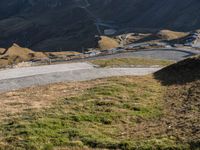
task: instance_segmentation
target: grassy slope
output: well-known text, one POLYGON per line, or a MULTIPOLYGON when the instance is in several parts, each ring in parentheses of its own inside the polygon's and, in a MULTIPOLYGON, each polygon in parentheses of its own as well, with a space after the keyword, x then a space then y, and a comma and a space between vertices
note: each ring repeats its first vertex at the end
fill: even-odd
POLYGON ((35 59, 44 59, 48 57, 43 53, 39 52, 35 52, 27 48, 25 48, 21 47, 16 44, 13 44, 11 47, 4 51, 6 52, 2 53, 3 54, 2 56, 0 52, 0 67, 5 67, 9 65, 13 65, 21 62, 28 61, 35 59))
POLYGON ((167 87, 167 91, 165 95, 165 101, 166 101, 165 105, 166 117, 162 119, 169 126, 167 132, 168 135, 177 136, 182 142, 187 143, 191 146, 190 149, 199 150, 200 146, 200 117, 199 119, 200 113, 200 78, 197 80, 195 80, 189 83, 178 85, 177 84, 171 85, 167 87))
MULTIPOLYGON (((41 101, 41 98, 50 99, 53 104, 48 107, 38 111, 25 107, 22 112, 17 115, 10 116, 1 123, 0 128, 1 133, 0 136, 1 141, 0 148, 11 149, 17 148, 32 149, 72 148, 83 149, 91 148, 126 149, 198 149, 200 146, 200 134, 199 130, 200 126, 200 113, 199 109, 200 103, 200 75, 198 71, 199 66, 199 57, 195 57, 171 66, 155 74, 155 78, 151 76, 137 77, 117 77, 105 79, 101 79, 88 82, 83 82, 78 84, 82 88, 78 88, 76 84, 68 84, 56 85, 60 88, 57 91, 55 85, 49 86, 40 87, 41 91, 35 88, 26 89, 24 95, 19 99, 27 98, 31 93, 33 97, 31 103, 35 101, 41 101), (190 80, 185 80, 185 73, 190 73, 190 80), (171 78, 169 78, 167 83, 164 74, 170 76, 171 72, 171 78), (178 68, 180 67, 184 67, 186 72, 178 68), (192 63, 198 68, 192 67, 192 63), (176 75, 182 72, 182 76, 176 75), (186 68, 189 64, 190 68, 186 68), (67 93, 65 96, 63 93, 67 93)), ((2 94, 0 97, 3 100, 1 104, 8 99, 9 94, 2 94)), ((16 99, 21 91, 19 91, 13 94, 16 99)), ((17 107, 14 103, 11 107, 17 107)), ((20 105, 24 106, 26 101, 20 105)), ((4 113, 8 115, 8 112, 0 112, 4 113)))
POLYGON ((160 38, 167 40, 173 40, 182 38, 188 35, 188 33, 184 32, 179 32, 167 30, 161 30, 158 34, 160 38))
POLYGON ((102 50, 110 49, 115 48, 119 46, 119 42, 118 44, 117 40, 114 39, 106 36, 101 36, 101 40, 98 41, 98 47, 102 50))
MULTIPOLYGON (((165 88, 158 82, 151 77, 146 76, 144 77, 117 77, 115 78, 103 79, 76 95, 59 98, 59 101, 55 102, 51 108, 47 108, 42 111, 36 112, 28 110, 18 116, 9 119, 1 125, 2 139, 3 142, 1 147, 15 149, 13 148, 37 149, 41 149, 45 148, 50 149, 54 147, 75 147, 108 148, 132 149, 136 148, 140 149, 159 148, 180 148, 185 146, 177 141, 175 136, 168 136, 164 134, 165 130, 165 125, 158 121, 164 116, 163 107, 164 102, 163 99, 165 88)), ((75 87, 71 87, 71 93, 75 87)), ((56 100, 59 97, 55 97, 56 100)))
POLYGON ((165 85, 183 84, 189 83, 200 79, 200 55, 196 55, 198 56, 191 57, 182 61, 179 62, 173 65, 167 66, 169 67, 164 68, 156 73, 155 74, 155 78, 159 80, 165 85))
POLYGON ((175 135, 181 140, 190 144, 192 149, 200 149, 200 117, 199 119, 200 113, 200 59, 200 55, 197 56, 192 57, 165 68, 155 74, 155 78, 161 81, 162 84, 166 86, 167 90, 165 94, 165 100, 166 118, 165 122, 169 125, 168 130, 168 134, 175 135))
POLYGON ((111 59, 108 59, 94 60, 90 62, 101 67, 112 67, 129 66, 154 66, 152 65, 166 66, 171 64, 175 62, 172 61, 162 60, 149 59, 137 58, 115 58, 111 59))
POLYGON ((64 59, 67 57, 71 57, 69 56, 80 54, 80 53, 72 51, 60 52, 35 52, 30 49, 21 47, 19 45, 15 44, 14 43, 11 47, 6 50, 7 49, 4 49, 0 48, 0 68, 3 68, 8 66, 9 65, 17 65, 18 63, 30 61, 35 60, 47 60, 48 58, 55 59, 64 59))

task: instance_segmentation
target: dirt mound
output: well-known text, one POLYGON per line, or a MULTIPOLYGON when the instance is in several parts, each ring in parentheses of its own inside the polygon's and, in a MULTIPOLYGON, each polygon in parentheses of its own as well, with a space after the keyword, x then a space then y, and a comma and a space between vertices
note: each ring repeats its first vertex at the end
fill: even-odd
POLYGON ((162 83, 166 85, 177 84, 184 84, 188 82, 193 82, 191 81, 199 80, 200 78, 200 55, 198 55, 184 60, 172 65, 165 68, 159 71, 154 74, 157 79, 161 80, 162 83))
POLYGON ((162 30, 157 33, 158 37, 162 38, 160 39, 168 40, 172 40, 182 38, 188 35, 188 33, 183 32, 179 32, 167 30, 162 30))
POLYGON ((106 36, 101 36, 101 38, 98 43, 98 47, 102 50, 110 49, 114 48, 119 47, 119 42, 118 44, 117 40, 114 39, 106 36))
POLYGON ((27 48, 23 48, 16 44, 13 44, 11 47, 6 50, 3 51, 3 48, 2 51, 2 52, 0 56, 0 66, 3 67, 9 65, 18 64, 16 63, 27 61, 39 59, 43 59, 48 57, 43 53, 39 52, 35 52, 27 48))
POLYGON ((168 86, 165 95, 165 117, 161 119, 168 125, 167 135, 175 135, 178 139, 184 143, 188 143, 191 147, 187 149, 192 149, 197 150, 200 146, 200 117, 199 119, 200 113, 200 79, 198 78, 197 80, 183 84, 179 85, 176 84, 168 86))
POLYGON ((155 78, 160 80, 163 85, 166 85, 166 92, 164 97, 165 103, 164 101, 165 111, 165 117, 162 118, 162 122, 166 122, 164 123, 167 124, 167 134, 177 137, 182 143, 188 143, 189 145, 188 149, 198 149, 200 146, 200 117, 199 119, 200 113, 199 109, 200 103, 200 55, 198 56, 192 57, 179 62, 175 64, 165 68, 162 70, 155 73, 155 78))

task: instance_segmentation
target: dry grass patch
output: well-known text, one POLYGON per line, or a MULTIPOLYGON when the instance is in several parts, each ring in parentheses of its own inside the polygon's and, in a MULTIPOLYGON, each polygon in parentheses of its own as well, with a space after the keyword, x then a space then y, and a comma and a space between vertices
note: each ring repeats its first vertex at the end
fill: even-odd
POLYGON ((46 59, 47 57, 44 53, 40 52, 35 52, 27 48, 20 47, 19 45, 15 44, 14 43, 11 47, 4 51, 5 52, 1 54, 1 51, 0 54, 0 67, 5 67, 9 65, 12 65, 20 63, 20 62, 29 61, 36 59, 46 59))
POLYGON ((157 33, 160 38, 162 39, 169 40, 173 40, 182 38, 187 36, 189 33, 183 32, 179 32, 168 30, 162 30, 157 33))
POLYGON ((4 54, 4 53, 6 50, 7 49, 1 48, 0 49, 0 55, 4 54))
POLYGON ((0 107, 0 122, 3 119, 11 117, 17 117, 22 113, 26 112, 28 110, 39 110, 43 108, 47 108, 53 105, 51 104, 54 103, 58 101, 60 97, 62 97, 72 95, 77 95, 75 94, 80 93, 85 89, 86 89, 92 85, 92 82, 91 84, 81 83, 71 83, 65 84, 59 83, 61 84, 54 84, 46 86, 28 88, 21 90, 4 93, 0 95, 0 102, 1 100, 0 107))
POLYGON ((101 36, 101 39, 98 43, 98 47, 102 50, 110 49, 114 48, 119 47, 119 42, 118 44, 117 40, 114 39, 109 37, 103 36, 101 36))
POLYGON ((162 118, 168 125, 168 134, 175 136, 186 143, 190 143, 191 147, 191 149, 198 149, 200 146, 200 94, 200 77, 198 80, 182 85, 170 85, 167 89, 166 95, 165 97, 166 105, 165 103, 166 118, 162 118))
POLYGON ((145 67, 146 65, 146 67, 153 66, 167 66, 174 63, 174 61, 162 60, 151 59, 135 58, 115 58, 111 59, 107 59, 95 60, 89 61, 92 63, 101 67, 130 67, 141 66, 145 67))
POLYGON ((168 125, 167 134, 175 136, 179 139, 185 143, 189 143, 191 149, 199 149, 200 147, 200 90, 200 55, 199 55, 184 60, 163 69, 155 73, 155 77, 161 81, 163 85, 167 86, 167 91, 165 94, 165 111, 166 117, 162 119, 168 125))

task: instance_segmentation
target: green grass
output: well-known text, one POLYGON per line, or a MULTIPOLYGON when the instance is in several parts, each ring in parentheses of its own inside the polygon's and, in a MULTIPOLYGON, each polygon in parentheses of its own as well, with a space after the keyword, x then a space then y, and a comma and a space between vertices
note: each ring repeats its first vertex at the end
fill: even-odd
POLYGON ((5 121, 0 127, 3 145, 0 144, 0 149, 28 149, 32 150, 47 149, 52 149, 56 147, 79 147, 80 149, 86 147, 93 148, 124 149, 182 149, 183 145, 177 143, 175 138, 162 136, 153 136, 149 138, 138 139, 132 132, 138 125, 141 121, 145 122, 158 120, 163 114, 162 110, 163 108, 163 87, 156 81, 149 77, 138 77, 133 78, 125 77, 123 78, 111 78, 104 82, 95 85, 76 96, 62 98, 50 108, 47 108, 39 112, 27 112, 16 118, 5 121))
POLYGON ((97 60, 93 60, 90 62, 101 67, 113 67, 130 66, 151 66, 156 65, 163 66, 167 66, 174 63, 173 61, 163 60, 151 59, 135 58, 115 58, 111 59, 105 59, 97 60))

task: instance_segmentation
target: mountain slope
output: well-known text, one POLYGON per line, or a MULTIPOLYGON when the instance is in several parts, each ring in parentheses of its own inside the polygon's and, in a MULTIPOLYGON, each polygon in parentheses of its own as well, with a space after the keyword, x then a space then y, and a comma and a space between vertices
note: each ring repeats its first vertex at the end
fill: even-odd
MULTIPOLYGON (((112 19, 111 18, 115 21, 128 26, 132 26, 136 28, 169 28, 177 30, 192 30, 200 27, 199 25, 200 21, 199 15, 200 11, 200 2, 197 0, 167 0, 163 1, 157 0, 131 0, 133 1, 127 0, 108 0, 106 4, 106 5, 100 3, 97 5, 104 5, 104 8, 97 13, 102 14, 104 14, 101 16, 108 19, 112 19), (104 13, 100 12, 104 9, 104 13)), ((93 3, 99 2, 99 0, 94 0, 93 3)))
POLYGON ((2 18, 0 22, 0 40, 0 47, 9 47, 13 43, 17 43, 26 47, 29 47, 35 50, 46 50, 50 51, 67 50, 76 50, 82 47, 91 47, 95 46, 94 36, 96 33, 96 28, 92 20, 84 10, 77 4, 72 0, 70 1, 54 1, 50 0, 28 1, 25 0, 23 1, 16 0, 11 2, 3 1, 0 2, 0 6, 5 6, 9 9, 1 9, 0 18, 2 18), (18 4, 22 4, 21 5, 18 10, 18 4))
POLYGON ((188 31, 200 28, 200 18, 198 14, 200 14, 200 2, 197 0, 167 0, 163 1, 157 0, 112 0, 37 0, 0 0, 0 47, 8 47, 13 43, 17 43, 25 47, 28 47, 35 50, 49 51, 72 50, 80 50, 83 48, 94 47, 98 43, 94 37, 105 29, 114 28, 118 31, 124 30, 125 31, 136 31, 140 32, 149 31, 156 31, 160 29, 170 29, 182 31, 188 31))

